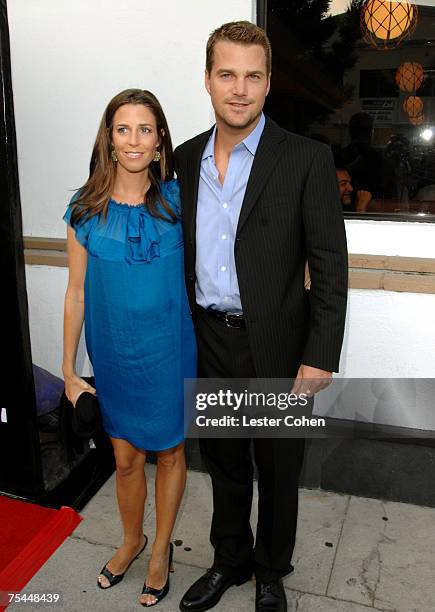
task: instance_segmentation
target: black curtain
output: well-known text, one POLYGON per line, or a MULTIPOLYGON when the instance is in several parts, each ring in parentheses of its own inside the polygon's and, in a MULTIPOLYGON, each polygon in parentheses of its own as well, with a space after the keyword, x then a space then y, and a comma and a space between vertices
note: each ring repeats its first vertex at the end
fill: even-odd
POLYGON ((43 489, 43 483, 37 423, 28 318, 28 309, 25 274, 21 211, 18 174, 12 84, 11 78, 9 37, 6 0, 0 0, 0 256, 2 277, 1 282, 1 348, 2 358, 0 362, 0 491, 30 498, 39 496, 43 489))

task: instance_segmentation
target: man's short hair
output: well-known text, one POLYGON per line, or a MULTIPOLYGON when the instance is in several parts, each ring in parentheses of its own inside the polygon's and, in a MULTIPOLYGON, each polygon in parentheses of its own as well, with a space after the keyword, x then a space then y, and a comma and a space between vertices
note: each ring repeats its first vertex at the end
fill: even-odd
POLYGON ((262 46, 265 52, 266 60, 266 67, 267 75, 271 73, 272 56, 271 45, 266 33, 263 29, 252 23, 247 21, 238 21, 224 24, 212 32, 207 42, 206 53, 206 69, 209 74, 212 68, 214 57, 214 47, 217 42, 222 41, 227 41, 245 45, 258 45, 262 46))

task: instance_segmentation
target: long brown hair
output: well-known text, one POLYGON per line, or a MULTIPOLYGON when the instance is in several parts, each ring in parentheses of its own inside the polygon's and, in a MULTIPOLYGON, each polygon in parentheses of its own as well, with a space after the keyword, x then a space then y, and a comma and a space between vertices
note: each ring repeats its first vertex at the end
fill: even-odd
POLYGON ((127 89, 116 95, 109 103, 102 117, 91 156, 89 177, 85 184, 79 189, 78 196, 75 200, 71 219, 73 225, 83 218, 89 218, 102 212, 105 218, 107 214, 108 203, 113 191, 116 177, 116 165, 111 156, 111 141, 114 115, 121 106, 128 104, 141 104, 150 109, 156 119, 157 129, 161 143, 159 149, 161 157, 159 162, 151 162, 149 169, 150 186, 144 197, 145 205, 152 216, 169 221, 175 222, 177 217, 162 195, 159 185, 159 180, 171 180, 174 175, 174 167, 172 143, 166 119, 160 103, 152 93, 146 90, 134 89, 127 89), (163 215, 157 207, 159 202, 167 215, 163 215))

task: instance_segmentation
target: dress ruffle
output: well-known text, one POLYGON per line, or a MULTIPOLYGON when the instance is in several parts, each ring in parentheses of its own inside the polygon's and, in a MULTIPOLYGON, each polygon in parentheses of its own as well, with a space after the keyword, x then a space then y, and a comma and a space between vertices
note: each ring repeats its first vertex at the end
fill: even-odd
POLYGON ((127 223, 127 239, 128 247, 126 256, 126 260, 130 263, 138 263, 149 262, 156 257, 160 257, 160 235, 156 227, 155 221, 143 207, 135 206, 137 207, 129 207, 127 223))
MULTIPOLYGON (((147 264, 158 258, 164 257, 180 247, 182 240, 181 234, 178 230, 179 220, 175 225, 160 203, 157 205, 165 220, 152 216, 144 204, 132 205, 111 199, 108 203, 109 209, 108 215, 104 218, 100 215, 89 217, 74 224, 75 235, 77 239, 88 251, 92 256, 113 261, 125 261, 130 264, 147 264), (164 239, 162 243, 162 236, 167 234, 164 239)), ((177 180, 160 181, 161 194, 179 219, 180 213, 180 193, 177 180)), ((70 226, 72 212, 79 193, 78 191, 73 197, 63 218, 70 226)))

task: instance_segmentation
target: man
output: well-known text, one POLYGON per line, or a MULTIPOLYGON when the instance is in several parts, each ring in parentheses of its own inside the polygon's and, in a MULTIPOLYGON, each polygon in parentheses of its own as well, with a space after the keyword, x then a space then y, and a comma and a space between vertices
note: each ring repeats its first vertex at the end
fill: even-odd
MULTIPOLYGON (((189 299, 197 330, 200 377, 224 378, 298 378, 296 387, 300 393, 305 379, 316 379, 310 390, 311 394, 329 384, 333 371, 337 371, 343 335, 347 289, 347 258, 345 236, 335 171, 328 146, 286 132, 261 113, 270 84, 271 50, 265 31, 247 21, 224 24, 210 36, 207 46, 205 82, 215 113, 216 127, 176 148, 177 172, 181 188, 185 242, 185 267, 189 299), (304 266, 308 258, 312 280, 311 292, 304 290, 304 266)), ((258 475, 259 503, 255 547, 249 520, 252 502, 253 474, 249 439, 200 439, 201 452, 212 480, 214 508, 210 539, 215 551, 213 565, 185 594, 179 606, 182 611, 203 611, 214 607, 228 587, 244 583, 256 574, 256 611, 284 611, 288 608, 281 578, 292 571, 291 558, 295 541, 298 495, 298 480, 303 457, 303 439, 254 439, 253 446, 258 475)))
POLYGON ((350 210, 346 207, 352 206, 352 196, 353 188, 351 182, 351 176, 345 168, 341 168, 337 167, 336 170, 338 184, 340 195, 341 202, 344 210, 350 210))
POLYGON ((355 195, 354 202, 352 195, 354 191, 352 184, 352 180, 351 176, 346 168, 336 164, 336 171, 341 203, 343 208, 343 212, 365 212, 372 199, 371 193, 364 190, 358 190, 355 195))

